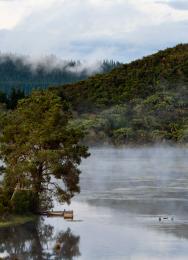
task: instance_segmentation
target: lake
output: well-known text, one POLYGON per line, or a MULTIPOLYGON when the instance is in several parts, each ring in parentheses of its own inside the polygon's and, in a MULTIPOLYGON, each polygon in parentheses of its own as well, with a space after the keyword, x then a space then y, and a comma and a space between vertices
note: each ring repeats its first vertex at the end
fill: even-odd
MULTIPOLYGON (((0 256, 9 259, 14 256, 21 260, 34 259, 81 259, 86 260, 105 259, 122 260, 120 259, 143 260, 163 259, 168 260, 188 259, 188 149, 171 147, 155 147, 151 148, 129 148, 125 149, 107 148, 90 148, 91 155, 89 159, 84 160, 80 167, 82 171, 81 178, 81 193, 75 197, 70 206, 60 207, 74 210, 74 221, 66 221, 61 218, 53 218, 41 217, 36 222, 0 230, 0 256)), ((55 205, 55 209, 59 209, 59 205, 55 205)))

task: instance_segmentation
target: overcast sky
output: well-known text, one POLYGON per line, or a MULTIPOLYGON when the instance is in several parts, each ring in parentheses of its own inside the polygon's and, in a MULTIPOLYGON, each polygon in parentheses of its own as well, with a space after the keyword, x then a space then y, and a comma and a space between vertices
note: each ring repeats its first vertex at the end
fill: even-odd
POLYGON ((1 52, 21 54, 25 55, 40 56, 54 54, 63 59, 99 60, 107 58, 127 62, 167 47, 171 47, 179 43, 184 43, 188 42, 188 0, 0 0, 0 48, 1 52))

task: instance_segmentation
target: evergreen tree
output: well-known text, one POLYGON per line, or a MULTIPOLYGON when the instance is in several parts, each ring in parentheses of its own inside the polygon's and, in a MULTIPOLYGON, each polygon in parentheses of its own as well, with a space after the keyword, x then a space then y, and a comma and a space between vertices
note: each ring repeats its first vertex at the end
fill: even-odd
POLYGON ((7 102, 7 97, 5 93, 1 91, 0 92, 0 103, 5 104, 7 104, 8 100, 7 102))
POLYGON ((12 88, 10 95, 8 96, 7 103, 7 108, 10 109, 15 109, 19 100, 24 98, 25 96, 25 95, 24 91, 20 89, 12 88))
POLYGON ((53 197, 56 196, 60 202, 65 202, 69 203, 74 194, 80 191, 79 184, 79 177, 80 171, 77 166, 80 164, 82 157, 86 158, 88 156, 87 147, 79 144, 80 139, 83 137, 83 133, 79 128, 75 129, 69 127, 68 122, 71 117, 68 104, 54 93, 49 91, 34 91, 30 97, 20 100, 16 109, 6 114, 2 124, 3 129, 0 142, 1 142, 0 150, 2 159, 5 165, 5 172, 3 184, 3 189, 11 200, 17 190, 22 191, 32 191, 35 196, 35 211, 42 207, 50 207, 53 197))

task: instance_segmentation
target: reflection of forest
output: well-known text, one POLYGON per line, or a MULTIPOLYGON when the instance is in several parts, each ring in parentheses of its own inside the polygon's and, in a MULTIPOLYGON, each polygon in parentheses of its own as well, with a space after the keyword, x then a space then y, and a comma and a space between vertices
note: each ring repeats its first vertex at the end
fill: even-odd
POLYGON ((10 255, 7 259, 12 259, 25 260, 29 259, 36 260, 51 259, 51 258, 59 260, 62 259, 73 259, 73 257, 80 256, 79 246, 80 238, 81 237, 73 235, 69 227, 66 231, 62 231, 55 235, 54 232, 54 228, 50 225, 45 225, 43 221, 41 220, 36 223, 29 223, 25 225, 1 229, 0 236, 0 253, 6 252, 10 255))

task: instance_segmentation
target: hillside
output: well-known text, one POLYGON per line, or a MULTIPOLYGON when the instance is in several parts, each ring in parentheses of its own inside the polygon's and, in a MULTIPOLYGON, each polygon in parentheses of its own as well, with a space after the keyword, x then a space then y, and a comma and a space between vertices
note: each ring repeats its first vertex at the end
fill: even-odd
POLYGON ((126 143, 140 143, 168 141, 173 142, 182 142, 184 143, 188 141, 188 44, 182 44, 173 48, 169 48, 144 58, 122 66, 113 70, 109 73, 92 77, 87 80, 58 88, 59 94, 65 98, 71 103, 74 110, 79 114, 72 123, 76 125, 80 124, 89 132, 86 141, 90 143, 101 142, 126 143))
POLYGON ((96 64, 91 67, 91 65, 83 63, 79 61, 72 61, 58 60, 57 58, 53 58, 53 56, 37 62, 30 60, 25 57, 16 56, 12 55, 0 55, 0 91, 5 93, 10 94, 12 88, 15 88, 25 92, 27 94, 31 93, 32 89, 38 88, 45 89, 51 86, 63 85, 64 84, 76 82, 87 78, 92 75, 96 74, 98 72, 103 73, 111 71, 114 67, 119 66, 119 63, 112 61, 106 61, 100 62, 96 64))
POLYGON ((63 86, 62 91, 64 95, 68 98, 77 110, 84 111, 85 106, 87 112, 90 107, 92 111, 95 108, 102 108, 121 103, 137 98, 144 98, 157 92, 165 90, 179 92, 187 90, 188 78, 188 44, 185 45, 179 45, 174 48, 170 48, 164 51, 160 51, 156 54, 144 58, 122 66, 113 70, 112 72, 92 77, 85 81, 81 81, 75 84, 63 86))

